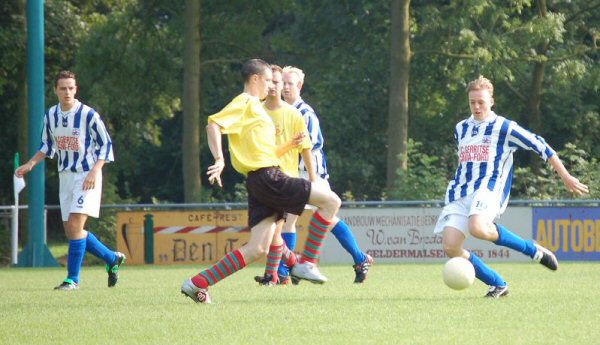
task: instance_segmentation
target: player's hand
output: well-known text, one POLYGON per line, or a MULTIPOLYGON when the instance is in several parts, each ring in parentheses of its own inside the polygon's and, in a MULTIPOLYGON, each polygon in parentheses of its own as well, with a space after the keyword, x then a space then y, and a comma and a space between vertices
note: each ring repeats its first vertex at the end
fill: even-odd
POLYGON ((15 176, 21 178, 26 174, 32 170, 34 166, 33 162, 30 161, 18 167, 15 171, 15 176))
POLYGON ((222 182, 220 176, 224 168, 225 164, 224 159, 217 159, 213 165, 208 167, 207 174, 209 176, 209 180, 210 184, 214 184, 216 182, 221 188, 222 186, 222 182))
POLYGON ((582 183, 576 178, 570 175, 564 179, 563 180, 564 183, 566 187, 569 191, 578 195, 581 195, 589 193, 589 189, 588 186, 582 183))
POLYGON ((297 146, 301 144, 306 135, 306 133, 304 132, 299 132, 295 134, 291 140, 291 141, 293 145, 291 146, 297 146))
POLYGON ((94 189, 96 185, 95 185, 97 177, 98 171, 99 170, 93 169, 88 172, 88 173, 85 178, 83 183, 82 188, 85 191, 94 189))

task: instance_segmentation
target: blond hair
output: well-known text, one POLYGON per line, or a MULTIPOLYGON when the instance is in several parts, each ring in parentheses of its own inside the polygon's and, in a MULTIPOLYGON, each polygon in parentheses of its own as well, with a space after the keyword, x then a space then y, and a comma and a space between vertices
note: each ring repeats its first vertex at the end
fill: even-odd
POLYGON ((300 86, 302 86, 304 82, 304 78, 305 76, 304 72, 300 69, 296 67, 290 66, 285 66, 283 69, 283 73, 293 73, 297 75, 299 79, 300 86))
POLYGON ((271 64, 271 68, 272 72, 276 72, 283 73, 282 68, 280 66, 273 64, 271 64))
POLYGON ((494 91, 494 87, 490 80, 481 75, 478 78, 470 82, 467 87, 467 93, 471 91, 478 90, 487 90, 492 98, 494 91))

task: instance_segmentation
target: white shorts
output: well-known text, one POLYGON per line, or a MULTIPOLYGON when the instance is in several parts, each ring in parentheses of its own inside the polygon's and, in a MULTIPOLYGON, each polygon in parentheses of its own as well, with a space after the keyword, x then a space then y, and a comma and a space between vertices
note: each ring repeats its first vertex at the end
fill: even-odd
POLYGON ((435 227, 434 233, 442 233, 445 227, 452 227, 458 229, 468 237, 469 231, 468 223, 470 215, 479 215, 492 222, 501 215, 499 198, 497 194, 486 189, 482 189, 465 197, 454 201, 446 205, 442 210, 435 227))
POLYGON ((76 213, 86 214, 92 217, 98 218, 100 209, 102 189, 102 173, 100 172, 96 179, 94 189, 83 191, 83 183, 88 172, 68 172, 64 171, 59 173, 59 195, 62 220, 66 222, 69 218, 69 214, 76 213))

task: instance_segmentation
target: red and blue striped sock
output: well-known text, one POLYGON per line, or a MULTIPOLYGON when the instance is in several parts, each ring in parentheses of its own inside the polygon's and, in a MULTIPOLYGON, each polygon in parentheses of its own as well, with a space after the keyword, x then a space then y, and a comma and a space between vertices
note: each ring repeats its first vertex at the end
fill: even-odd
POLYGON ((246 264, 242 254, 239 250, 235 250, 226 254, 225 257, 209 268, 201 272, 197 275, 191 278, 192 282, 198 287, 203 288, 214 285, 218 282, 224 279, 230 275, 244 268, 246 264))
POLYGON ((272 245, 269 247, 269 251, 266 259, 265 276, 270 275, 272 276, 272 282, 276 282, 278 278, 278 269, 282 256, 283 249, 285 245, 281 244, 282 245, 272 245))
POLYGON ((317 212, 315 212, 309 224, 309 233, 305 245, 301 260, 300 261, 301 263, 305 262, 309 262, 316 263, 320 255, 321 248, 326 237, 327 230, 331 223, 331 222, 326 220, 317 212))

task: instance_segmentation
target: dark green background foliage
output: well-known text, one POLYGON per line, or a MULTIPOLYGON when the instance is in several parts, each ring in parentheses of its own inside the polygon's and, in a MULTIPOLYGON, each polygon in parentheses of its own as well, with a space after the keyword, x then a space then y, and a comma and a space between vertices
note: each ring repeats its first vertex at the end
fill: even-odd
MULTIPOLYGON (((203 0, 201 4, 201 163, 203 171, 212 163, 203 132, 207 116, 216 112, 241 91, 239 68, 243 61, 256 56, 280 65, 297 65, 307 73, 302 97, 315 108, 321 119, 332 184, 337 193, 356 200, 403 199, 442 199, 447 181, 455 171, 456 159, 452 133, 455 123, 469 115, 465 85, 482 73, 495 83, 495 110, 543 136, 561 154, 567 167, 591 187, 591 198, 598 198, 600 139, 598 26, 600 22, 600 0, 546 1, 547 11, 542 15, 542 1, 512 0, 413 1, 410 8, 411 50, 409 128, 410 146, 408 171, 399 171, 395 189, 385 190, 391 14, 389 1, 236 1, 203 0), (545 65, 539 105, 540 121, 532 119, 529 104, 535 67, 545 65)), ((46 105, 57 103, 52 90, 52 78, 60 69, 70 69, 78 73, 79 99, 95 107, 104 118, 114 141, 116 162, 106 166, 103 204, 127 202, 183 202, 181 141, 182 110, 184 2, 173 0, 130 1, 122 0, 49 0, 45 1, 46 57, 46 105)), ((12 158, 20 138, 17 118, 26 116, 22 106, 26 65, 25 0, 9 0, 0 3, 0 167, 0 204, 12 204, 12 158)), ((528 154, 518 153, 513 198, 570 198, 555 174, 542 164, 540 170, 534 166, 528 154)), ((203 188, 205 201, 245 200, 241 177, 229 165, 224 173, 225 189, 203 188)), ((58 204, 55 161, 47 161, 46 204, 58 204)), ((63 237, 59 221, 51 227, 51 237, 63 237)), ((112 225, 92 224, 110 236, 112 225)), ((203 173, 203 186, 208 185, 203 173)))

